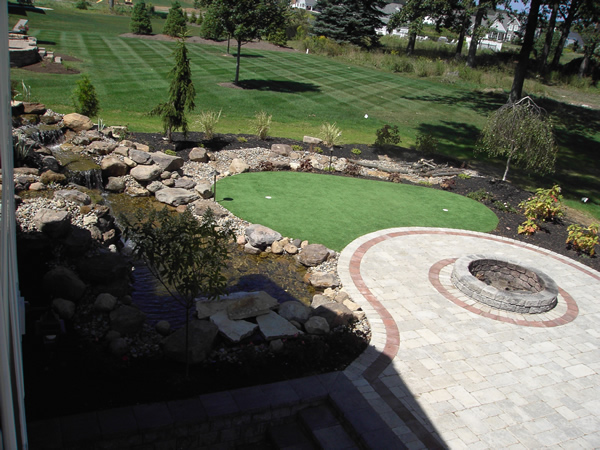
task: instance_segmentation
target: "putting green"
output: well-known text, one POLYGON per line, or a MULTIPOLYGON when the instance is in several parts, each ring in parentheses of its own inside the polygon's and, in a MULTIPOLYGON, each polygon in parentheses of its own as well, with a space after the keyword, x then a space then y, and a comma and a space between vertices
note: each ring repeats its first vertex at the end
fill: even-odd
POLYGON ((217 183, 217 201, 237 216, 252 223, 261 224, 278 231, 284 236, 306 240, 312 243, 320 243, 339 252, 357 237, 380 229, 415 226, 451 228, 485 232, 495 229, 499 220, 492 211, 480 203, 460 195, 425 187, 310 173, 282 172, 256 172, 227 177, 217 183))

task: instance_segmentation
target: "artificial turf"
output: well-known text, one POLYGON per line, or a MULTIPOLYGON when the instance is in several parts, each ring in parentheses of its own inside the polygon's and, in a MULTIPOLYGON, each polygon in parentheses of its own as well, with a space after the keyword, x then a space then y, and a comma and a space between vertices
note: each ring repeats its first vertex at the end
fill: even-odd
POLYGON ((284 236, 306 240, 312 243, 319 243, 340 252, 345 246, 356 238, 367 233, 387 228, 416 226, 453 228, 487 232, 496 228, 499 220, 492 211, 480 203, 462 196, 427 187, 320 174, 288 172, 256 172, 224 178, 217 183, 217 201, 237 216, 252 223, 261 224, 278 231, 284 236))

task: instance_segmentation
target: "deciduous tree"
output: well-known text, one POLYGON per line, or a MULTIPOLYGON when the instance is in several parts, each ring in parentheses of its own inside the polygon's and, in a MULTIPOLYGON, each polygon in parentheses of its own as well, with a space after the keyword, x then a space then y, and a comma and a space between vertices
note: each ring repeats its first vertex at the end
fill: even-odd
POLYGON ((124 235, 134 243, 134 254, 145 263, 152 274, 165 288, 173 300, 177 302, 185 308, 186 343, 185 347, 186 359, 186 375, 189 369, 189 325, 191 309, 195 306, 195 299, 199 296, 215 299, 225 292, 226 280, 222 273, 228 258, 228 243, 233 235, 225 228, 217 228, 210 208, 199 222, 188 209, 182 214, 171 213, 166 208, 160 211, 153 210, 149 212, 140 210, 132 219, 120 217, 125 226, 124 235))
POLYGON ((542 174, 553 172, 557 153, 557 148, 554 137, 552 125, 542 109, 537 106, 528 96, 516 102, 509 102, 490 115, 482 131, 475 151, 484 152, 493 157, 499 156, 506 158, 506 165, 502 181, 506 180, 511 162, 542 174))
POLYGON ((178 39, 173 55, 175 64, 169 74, 171 81, 169 91, 169 98, 167 102, 158 105, 149 113, 152 115, 157 115, 161 117, 163 124, 166 138, 170 143, 172 139, 172 130, 181 129, 185 135, 188 130, 188 126, 185 111, 192 111, 195 107, 194 99, 195 97, 195 89, 192 80, 190 64, 184 38, 183 36, 178 39))
POLYGON ((521 47, 510 93, 510 102, 515 102, 522 98, 522 91, 529 63, 529 56, 533 47, 538 20, 538 16, 542 0, 531 0, 529 6, 529 12, 527 18, 527 22, 523 42, 521 47))
POLYGON ((204 24, 209 20, 214 21, 213 25, 218 31, 222 30, 225 35, 232 37, 237 40, 237 54, 235 83, 239 83, 239 78, 241 51, 241 46, 246 43, 285 27, 286 13, 290 4, 285 0, 203 0, 209 9, 204 19, 204 24))

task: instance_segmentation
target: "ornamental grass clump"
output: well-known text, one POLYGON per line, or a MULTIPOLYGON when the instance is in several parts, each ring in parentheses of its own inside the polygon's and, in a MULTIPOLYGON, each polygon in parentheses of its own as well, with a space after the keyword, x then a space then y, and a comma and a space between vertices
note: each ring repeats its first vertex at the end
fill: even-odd
POLYGON ((341 138, 342 134, 341 130, 336 126, 336 123, 330 123, 326 122, 321 125, 321 131, 319 136, 322 140, 324 145, 330 148, 341 144, 342 140, 341 138))
POLYGON ((523 210, 527 220, 518 227, 518 233, 532 235, 541 228, 541 223, 557 220, 564 215, 563 205, 562 203, 563 197, 560 193, 561 189, 558 185, 554 185, 551 189, 537 189, 535 194, 519 204, 519 207, 523 210))
POLYGON ((272 115, 269 115, 266 111, 261 111, 256 114, 253 128, 255 133, 259 139, 263 140, 267 138, 268 136, 272 120, 272 115))
POLYGON ((215 131, 216 126, 220 119, 222 111, 217 112, 211 110, 207 111, 202 111, 199 115, 197 122, 201 130, 204 134, 205 139, 210 140, 214 137, 215 131))

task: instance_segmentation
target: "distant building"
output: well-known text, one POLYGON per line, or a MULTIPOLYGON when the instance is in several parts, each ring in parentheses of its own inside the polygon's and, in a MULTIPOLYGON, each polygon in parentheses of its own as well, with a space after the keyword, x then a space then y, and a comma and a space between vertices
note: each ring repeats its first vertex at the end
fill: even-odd
POLYGON ((317 0, 291 0, 291 7, 294 8, 304 9, 310 11, 314 11, 317 0))

